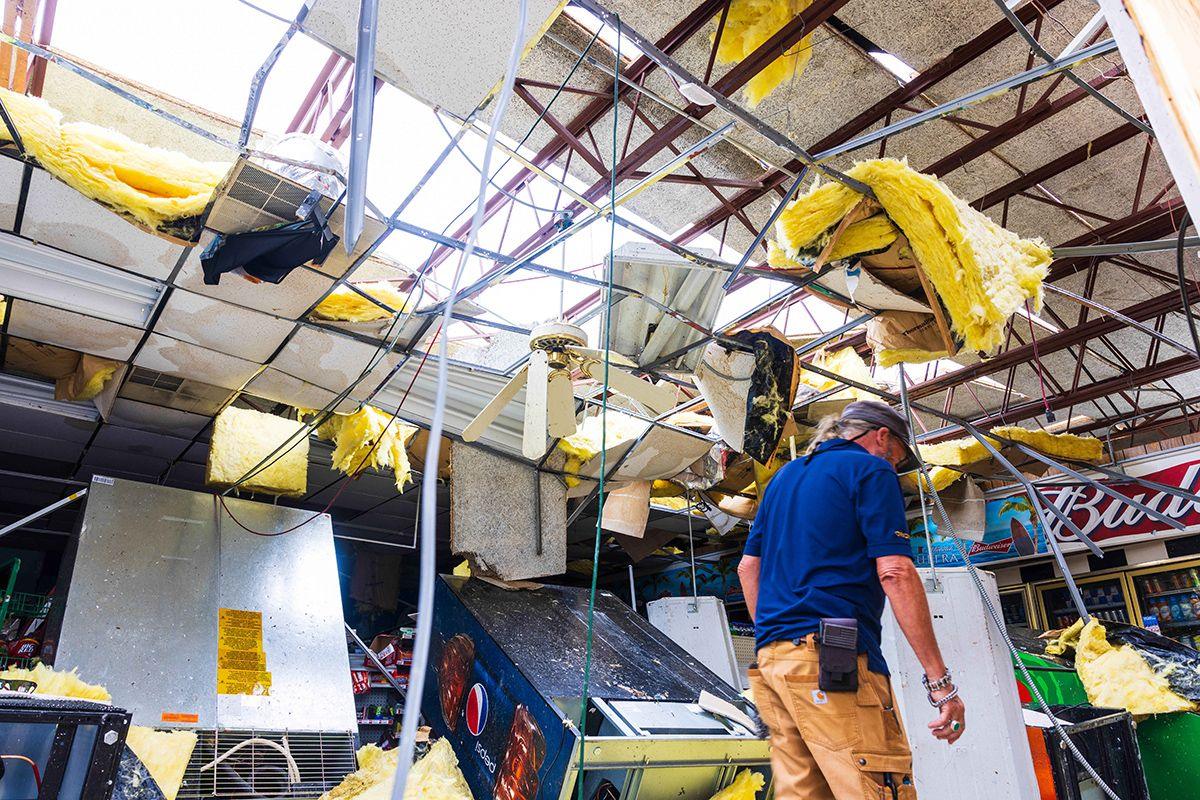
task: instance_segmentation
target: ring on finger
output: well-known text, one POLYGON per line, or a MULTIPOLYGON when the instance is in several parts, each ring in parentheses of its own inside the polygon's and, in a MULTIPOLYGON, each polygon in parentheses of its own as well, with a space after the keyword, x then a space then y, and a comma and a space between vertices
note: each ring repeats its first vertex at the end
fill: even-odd
POLYGON ((962 724, 956 720, 951 723, 951 730, 955 732, 961 730, 962 724))

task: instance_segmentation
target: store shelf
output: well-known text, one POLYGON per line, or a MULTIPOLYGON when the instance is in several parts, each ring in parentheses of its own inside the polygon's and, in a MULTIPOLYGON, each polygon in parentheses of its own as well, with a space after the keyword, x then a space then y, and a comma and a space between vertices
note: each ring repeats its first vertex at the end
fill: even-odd
POLYGON ((1200 620, 1176 620, 1164 621, 1160 620, 1159 623, 1160 627, 1171 627, 1173 628, 1192 627, 1200 626, 1200 620))
POLYGON ((1200 594, 1200 587, 1192 587, 1183 589, 1176 589, 1153 593, 1148 593, 1140 595, 1144 599, 1153 599, 1163 597, 1187 594, 1191 595, 1200 594))
POLYGON ((358 719, 358 725, 363 726, 391 726, 395 724, 395 720, 390 719, 388 720, 376 720, 358 719))
MULTIPOLYGON (((1092 613, 1104 611, 1117 610, 1126 610, 1126 604, 1122 602, 1120 603, 1113 603, 1102 605, 1089 605, 1085 603, 1087 610, 1092 613)), ((1053 616, 1067 615, 1072 614, 1078 616, 1077 609, 1073 606, 1050 611, 1053 616)))

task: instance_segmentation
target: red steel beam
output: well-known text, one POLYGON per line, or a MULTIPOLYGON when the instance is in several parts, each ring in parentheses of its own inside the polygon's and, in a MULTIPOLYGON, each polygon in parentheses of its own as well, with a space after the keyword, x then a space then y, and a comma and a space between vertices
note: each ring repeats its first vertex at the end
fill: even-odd
POLYGON ((1054 177, 1131 138, 1139 133, 1138 128, 1131 123, 1127 123, 1051 161, 1046 164, 991 191, 974 201, 971 205, 981 211, 1003 201, 1054 177))
MULTIPOLYGON (((1064 110, 1090 95, 1084 88, 1077 88, 1053 100, 1036 104, 987 133, 983 134, 957 150, 941 158, 921 171, 937 175, 944 175, 974 160, 1001 144, 1064 110)), ((1113 68, 1087 82, 1095 89, 1100 89, 1121 77, 1125 72, 1124 64, 1113 68)))
MULTIPOLYGON (((1167 379, 1197 369, 1197 361, 1193 356, 1183 355, 1133 372, 1123 373, 1078 389, 1047 397, 1046 401, 1052 410, 1060 410, 1125 390, 1135 389, 1149 383, 1167 379)), ((1002 418, 999 412, 987 415, 974 421, 975 425, 986 428, 1001 423, 1006 424, 1038 416, 1044 412, 1043 402, 1040 397, 1007 409, 1002 418)))
MULTIPOLYGON (((916 385, 910 389, 910 396, 917 399, 931 395, 967 381, 1005 369, 1030 362, 1035 356, 1035 347, 1032 343, 1008 349, 992 358, 916 385)), ((1098 317, 1088 322, 1039 339, 1037 343, 1036 354, 1041 357, 1078 345, 1089 340, 1124 329, 1126 324, 1112 317, 1098 317)), ((1181 308, 1181 298, 1178 291, 1172 291, 1126 308, 1121 313, 1139 322, 1158 317, 1181 308)), ((1193 303, 1200 299, 1200 292, 1192 287, 1189 296, 1193 303)))
MULTIPOLYGON (((1184 204, 1181 198, 1174 198, 1160 204, 1146 207, 1123 219, 1084 234, 1064 243, 1059 247, 1080 246, 1101 243, 1132 242, 1152 240, 1177 232, 1178 228, 1177 218, 1182 214, 1184 204)), ((1055 260, 1050 269, 1046 280, 1053 282, 1087 267, 1091 260, 1091 256, 1077 256, 1055 260)))
MULTIPOLYGON (((814 144, 809 150, 816 153, 846 142, 885 118, 902 104, 911 100, 956 72, 1016 33, 1007 20, 1000 20, 975 37, 954 49, 951 53, 904 85, 898 88, 814 144)), ((775 170, 763 177, 763 188, 741 192, 729 199, 736 207, 745 207, 784 184, 788 179, 787 173, 775 170)), ((690 226, 676 239, 680 243, 686 243, 713 227, 722 223, 728 215, 723 208, 718 207, 690 226)), ((1058 5, 1065 0, 1042 0, 1042 3, 1027 3, 1014 13, 1027 25, 1037 17, 1058 5)), ((794 173, 804 166, 797 160, 793 160, 785 165, 786 169, 794 173)))
MULTIPOLYGON (((655 44, 658 48, 670 54, 706 26, 710 19, 720 11, 726 0, 705 0, 655 44)), ((604 97, 591 100, 566 126, 576 138, 581 135, 613 108, 613 84, 609 82, 604 97)), ((522 168, 485 202, 484 215, 485 222, 506 205, 517 191, 536 174, 532 169, 522 168)), ((544 168, 560 156, 569 146, 564 137, 556 135, 529 160, 538 168, 544 168)), ((657 65, 647 57, 640 57, 621 73, 630 82, 637 82, 655 69, 657 65)), ((454 252, 453 248, 439 247, 434 249, 427 263, 429 269, 435 268, 454 252)), ((460 240, 466 237, 470 227, 469 220, 458 227, 450 236, 460 240)), ((632 90, 623 83, 617 91, 619 97, 632 90)))

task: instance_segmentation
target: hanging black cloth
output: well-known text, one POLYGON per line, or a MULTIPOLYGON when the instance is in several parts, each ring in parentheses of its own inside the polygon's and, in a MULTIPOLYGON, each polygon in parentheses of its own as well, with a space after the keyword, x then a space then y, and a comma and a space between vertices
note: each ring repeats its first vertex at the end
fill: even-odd
POLYGON ((205 284, 217 285, 222 274, 241 268, 248 276, 277 285, 295 268, 309 262, 322 263, 340 239, 329 230, 322 215, 314 208, 306 219, 269 228, 229 235, 218 235, 201 255, 205 284))

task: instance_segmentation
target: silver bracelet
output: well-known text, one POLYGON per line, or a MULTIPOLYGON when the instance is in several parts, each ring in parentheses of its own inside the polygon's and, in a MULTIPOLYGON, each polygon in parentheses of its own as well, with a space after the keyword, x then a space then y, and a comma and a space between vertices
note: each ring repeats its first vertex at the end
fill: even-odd
POLYGON ((928 693, 946 688, 952 684, 951 670, 947 669, 944 675, 936 680, 931 681, 927 675, 922 675, 922 682, 928 693))
POLYGON ((937 700, 932 697, 932 692, 928 693, 927 696, 930 705, 939 710, 951 700, 957 697, 959 693, 958 687, 955 686, 943 697, 937 700))

